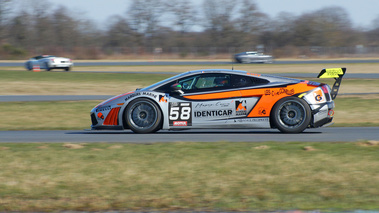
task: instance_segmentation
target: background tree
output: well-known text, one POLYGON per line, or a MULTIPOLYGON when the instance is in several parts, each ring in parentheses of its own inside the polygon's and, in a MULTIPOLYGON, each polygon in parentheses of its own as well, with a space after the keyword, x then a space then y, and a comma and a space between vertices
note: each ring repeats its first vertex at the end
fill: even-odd
POLYGON ((162 0, 133 0, 133 1, 127 13, 129 22, 132 29, 136 32, 141 34, 142 36, 140 40, 144 46, 154 46, 154 42, 153 44, 155 34, 160 22, 160 18, 164 13, 164 5, 162 0))
POLYGON ((240 37, 239 41, 244 42, 239 45, 254 47, 260 43, 259 38, 263 32, 267 31, 270 21, 269 17, 259 11, 257 6, 254 0, 243 0, 238 4, 239 8, 238 13, 237 12, 238 17, 235 23, 235 25, 240 33, 240 37))
POLYGON ((235 39, 233 39, 233 33, 234 29, 233 16, 236 6, 236 2, 227 0, 204 0, 203 3, 204 21, 203 21, 205 29, 206 29, 205 33, 209 34, 209 43, 214 46, 227 46, 232 45, 235 39))
POLYGON ((3 39, 6 37, 5 32, 6 25, 7 23, 8 17, 10 10, 10 6, 11 0, 0 0, 0 43, 2 43, 3 39))
POLYGON ((166 3, 169 12, 171 16, 170 18, 172 23, 172 26, 176 28, 181 34, 183 34, 187 32, 195 25, 198 20, 197 16, 197 12, 194 8, 190 0, 171 0, 166 3))

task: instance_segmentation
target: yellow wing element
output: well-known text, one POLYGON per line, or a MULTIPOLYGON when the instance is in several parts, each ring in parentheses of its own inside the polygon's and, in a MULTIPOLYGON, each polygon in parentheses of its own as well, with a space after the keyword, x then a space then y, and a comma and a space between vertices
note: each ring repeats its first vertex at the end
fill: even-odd
POLYGON ((337 78, 341 77, 342 79, 342 77, 345 73, 346 72, 346 68, 330 68, 328 69, 323 69, 320 73, 317 78, 337 78))
POLYGON ((345 74, 346 70, 346 68, 331 68, 327 69, 323 69, 319 74, 317 77, 318 78, 333 78, 336 80, 332 88, 331 95, 331 96, 333 100, 336 98, 342 79, 345 74))

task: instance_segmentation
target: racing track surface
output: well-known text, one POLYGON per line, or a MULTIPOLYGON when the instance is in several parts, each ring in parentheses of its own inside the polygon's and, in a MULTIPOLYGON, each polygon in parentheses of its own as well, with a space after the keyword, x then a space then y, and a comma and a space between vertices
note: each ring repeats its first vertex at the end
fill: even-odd
POLYGON ((308 129, 300 134, 284 134, 275 129, 253 130, 224 130, 197 130, 175 131, 162 131, 152 134, 135 134, 129 130, 121 131, 104 131, 72 130, 35 131, 0 131, 0 143, 5 142, 95 142, 110 142, 133 143, 139 143, 144 144, 158 142, 218 142, 222 141, 235 142, 261 142, 270 141, 283 142, 287 141, 296 142, 353 142, 365 140, 379 140, 379 127, 324 127, 326 128, 308 129))

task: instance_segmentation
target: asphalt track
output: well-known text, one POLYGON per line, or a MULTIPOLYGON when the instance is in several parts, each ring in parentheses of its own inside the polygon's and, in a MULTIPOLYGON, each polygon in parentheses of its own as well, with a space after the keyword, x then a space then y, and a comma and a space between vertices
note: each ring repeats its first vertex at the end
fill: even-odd
POLYGON ((9 142, 78 142, 110 142, 133 143, 140 143, 142 144, 160 142, 218 142, 222 141, 231 142, 264 142, 268 141, 281 142, 289 141, 294 142, 355 142, 365 140, 379 140, 379 127, 324 127, 326 128, 308 129, 300 134, 284 134, 275 129, 253 130, 242 130, 238 129, 234 130, 229 129, 211 130, 197 130, 175 131, 162 131, 152 134, 138 134, 134 133, 129 130, 119 131, 100 131, 78 130, 63 130, 41 131, 0 131, 0 143, 9 142))

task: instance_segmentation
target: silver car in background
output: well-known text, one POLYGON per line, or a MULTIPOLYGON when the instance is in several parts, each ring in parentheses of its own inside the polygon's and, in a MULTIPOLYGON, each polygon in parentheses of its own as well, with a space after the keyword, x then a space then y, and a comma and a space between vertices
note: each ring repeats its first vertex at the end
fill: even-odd
POLYGON ((46 69, 44 70, 49 71, 52 69, 65 69, 63 70, 68 71, 72 68, 73 64, 72 60, 70 58, 58 57, 51 55, 41 55, 29 59, 29 60, 25 62, 25 67, 28 71, 32 70, 36 67, 39 69, 46 69))
POLYGON ((239 63, 272 63, 273 61, 273 57, 270 55, 265 55, 262 53, 261 53, 254 51, 247 51, 249 52, 244 52, 236 54, 234 56, 235 61, 239 63))

